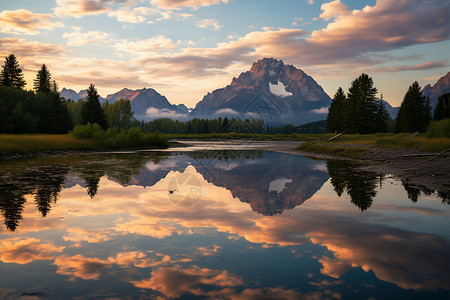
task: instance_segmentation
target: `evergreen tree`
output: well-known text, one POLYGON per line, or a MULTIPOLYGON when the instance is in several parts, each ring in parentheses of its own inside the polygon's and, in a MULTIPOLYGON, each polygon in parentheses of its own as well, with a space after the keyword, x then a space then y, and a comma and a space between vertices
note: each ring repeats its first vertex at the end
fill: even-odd
POLYGON ((428 99, 422 95, 421 88, 416 80, 409 88, 405 95, 398 112, 396 120, 396 131, 403 132, 408 132, 425 131, 429 123, 431 118, 430 113, 430 108, 429 99, 428 99))
POLYGON ((343 110, 345 102, 347 98, 344 92, 340 86, 335 94, 329 109, 329 112, 327 118, 327 128, 329 132, 343 132, 343 110))
POLYGON ((7 57, 5 57, 5 63, 2 67, 2 71, 0 73, 0 86, 5 86, 17 88, 21 89, 26 86, 26 81, 24 80, 24 76, 17 60, 14 54, 11 54, 7 57))
POLYGON ((377 132, 386 132, 388 128, 388 122, 387 122, 390 118, 383 101, 383 96, 381 93, 381 97, 378 103, 377 120, 377 132))
POLYGON ((59 94, 59 86, 56 82, 54 79, 50 85, 50 93, 53 94, 59 94))
POLYGON ((105 130, 108 128, 108 121, 103 109, 100 103, 98 93, 94 85, 90 83, 89 89, 88 87, 87 95, 83 104, 81 113, 82 115, 82 124, 92 123, 91 124, 96 123, 105 130))
POLYGON ((434 118, 433 116, 434 121, 437 121, 450 118, 450 93, 446 93, 438 97, 437 102, 437 104, 434 111, 434 118))
POLYGON ((358 133, 362 134, 369 133, 377 132, 377 116, 378 106, 375 99, 375 95, 377 94, 377 88, 373 86, 373 79, 366 74, 363 74, 354 80, 351 84, 348 94, 347 101, 345 102, 343 116, 344 114, 344 121, 343 130, 347 133, 358 133))
POLYGON ((34 79, 34 89, 36 92, 40 92, 46 94, 50 94, 52 90, 51 74, 50 73, 44 63, 41 68, 38 72, 36 76, 36 79, 34 79))
POLYGON ((227 117, 224 118, 221 128, 222 126, 221 131, 223 133, 225 133, 229 131, 229 121, 227 117))

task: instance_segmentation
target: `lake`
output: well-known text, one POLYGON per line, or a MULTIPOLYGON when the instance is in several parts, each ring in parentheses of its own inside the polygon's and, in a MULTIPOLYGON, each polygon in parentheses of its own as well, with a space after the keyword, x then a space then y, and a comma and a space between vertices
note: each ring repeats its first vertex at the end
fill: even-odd
POLYGON ((155 151, 80 154, 46 156, 0 163, 0 207, 2 222, 0 232, 0 298, 11 299, 156 299, 450 299, 450 200, 447 194, 433 192, 408 185, 388 174, 379 174, 360 171, 351 164, 339 161, 324 161, 264 150, 265 143, 245 143, 229 145, 225 142, 191 142, 191 146, 155 151))

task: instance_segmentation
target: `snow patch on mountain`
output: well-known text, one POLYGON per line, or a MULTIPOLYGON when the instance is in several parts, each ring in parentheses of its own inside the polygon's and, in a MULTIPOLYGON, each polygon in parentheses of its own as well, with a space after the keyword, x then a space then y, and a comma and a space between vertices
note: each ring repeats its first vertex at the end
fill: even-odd
POLYGON ((282 97, 286 97, 294 95, 292 93, 287 91, 286 88, 287 88, 282 82, 278 80, 278 83, 275 85, 270 82, 269 83, 269 88, 271 92, 272 93, 277 96, 282 97))

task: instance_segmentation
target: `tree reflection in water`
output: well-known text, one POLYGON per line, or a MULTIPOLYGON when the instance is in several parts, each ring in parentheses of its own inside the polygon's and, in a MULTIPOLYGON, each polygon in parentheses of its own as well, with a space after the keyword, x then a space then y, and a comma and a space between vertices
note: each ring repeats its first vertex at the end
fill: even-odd
MULTIPOLYGON (((383 186, 381 185, 386 175, 360 170, 358 166, 347 162, 339 161, 330 161, 326 163, 328 171, 331 178, 330 180, 335 192, 340 197, 345 191, 351 198, 351 202, 363 211, 371 207, 373 200, 377 193, 375 188, 383 186)), ((425 187, 421 187, 410 184, 402 180, 402 184, 407 194, 408 199, 415 203, 419 200, 418 199, 422 193, 426 196, 431 196, 435 191, 425 187)), ((436 190, 438 197, 442 199, 442 204, 450 204, 450 192, 448 189, 436 190)))
MULTIPOLYGON (((162 167, 161 162, 170 157, 176 159, 166 152, 151 152, 149 153, 90 155, 55 159, 42 161, 38 160, 24 167, 20 163, 3 168, 0 178, 0 210, 5 219, 4 223, 9 230, 15 231, 19 225, 26 201, 26 195, 33 195, 35 204, 42 216, 46 217, 50 212, 52 205, 56 203, 66 181, 67 175, 71 173, 83 181, 89 196, 93 199, 98 191, 100 179, 104 176, 123 185, 127 185, 131 182, 144 186, 152 186, 172 170, 187 167, 188 161, 179 160, 187 165, 174 166, 171 161, 162 167), (158 163, 160 167, 153 169, 158 163)), ((206 180, 229 190, 242 201, 250 203, 253 210, 266 215, 280 214, 285 210, 300 205, 320 188, 327 179, 327 174, 314 169, 315 164, 306 166, 303 161, 295 163, 286 157, 276 161, 268 154, 263 157, 263 151, 198 151, 183 154, 175 153, 171 155, 185 155, 196 161, 192 162, 206 180), (275 177, 288 181, 280 193, 270 193, 270 184, 275 177), (223 163, 241 158, 248 160, 263 159, 258 163, 247 164, 242 162, 237 163, 239 167, 223 163), (218 173, 210 174, 216 166, 218 173), (276 200, 272 199, 275 194, 276 200)), ((370 208, 377 193, 377 187, 382 185, 384 175, 360 170, 357 166, 341 161, 328 161, 326 165, 335 192, 340 196, 345 192, 349 195, 353 204, 363 211, 370 208)), ((421 193, 429 195, 435 191, 401 182, 410 200, 416 203, 421 193)), ((448 189, 440 189, 437 194, 445 204, 450 204, 450 193, 448 189)))
POLYGON ((158 163, 162 158, 156 154, 149 154, 144 156, 138 155, 112 155, 106 160, 102 160, 85 158, 68 158, 62 163, 39 166, 17 167, 4 172, 0 177, 0 210, 5 219, 4 223, 7 229, 11 231, 15 231, 19 225, 22 218, 26 195, 34 195, 34 203, 44 218, 50 213, 52 205, 56 203, 62 190, 67 176, 70 171, 74 172, 77 176, 83 180, 86 185, 88 194, 92 199, 97 194, 100 178, 106 175, 110 178, 126 185, 130 180, 132 174, 139 174, 140 169, 148 160, 158 163))
POLYGON ((34 193, 35 203, 40 213, 45 217, 51 209, 51 203, 56 203, 69 169, 67 166, 52 165, 33 168, 27 168, 21 172, 15 172, 11 174, 3 174, 1 180, 7 184, 0 184, 0 208, 5 218, 5 224, 8 229, 12 231, 16 230, 22 217, 22 214, 25 202, 25 195, 34 193))

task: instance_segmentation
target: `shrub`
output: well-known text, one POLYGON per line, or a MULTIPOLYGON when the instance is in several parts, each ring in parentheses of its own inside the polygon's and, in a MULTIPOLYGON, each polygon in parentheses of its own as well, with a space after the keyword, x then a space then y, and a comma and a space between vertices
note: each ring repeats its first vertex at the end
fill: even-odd
POLYGON ((450 119, 443 119, 445 120, 436 121, 432 122, 428 127, 426 133, 426 137, 432 138, 439 137, 445 137, 450 138, 450 119))
POLYGON ((76 138, 93 140, 103 147, 110 148, 128 148, 132 147, 155 146, 164 147, 168 146, 168 141, 167 137, 157 132, 146 134, 138 127, 134 127, 128 130, 123 130, 119 131, 117 127, 109 128, 105 131, 97 124, 90 125, 89 123, 85 125, 77 125, 71 133, 76 138))

